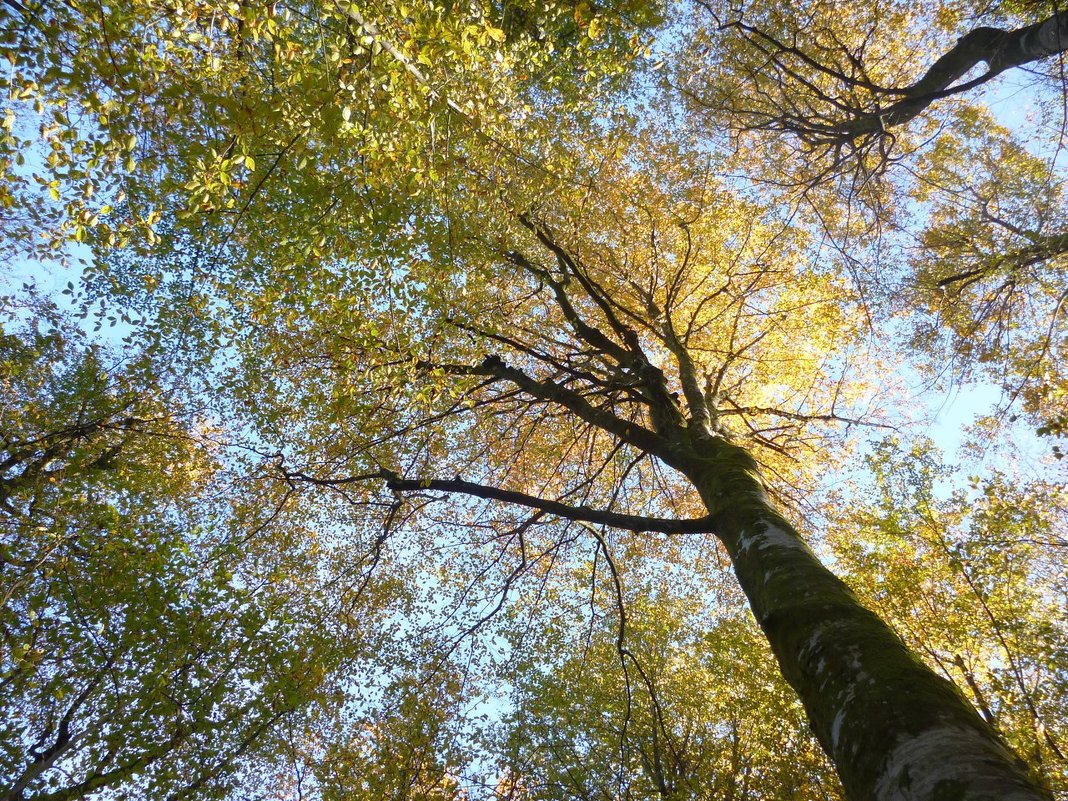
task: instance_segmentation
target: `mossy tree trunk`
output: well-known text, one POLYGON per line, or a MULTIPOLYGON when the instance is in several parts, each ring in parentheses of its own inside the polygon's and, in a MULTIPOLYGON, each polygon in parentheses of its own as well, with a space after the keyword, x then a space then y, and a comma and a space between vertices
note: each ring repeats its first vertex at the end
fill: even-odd
POLYGON ((1022 762, 1013 755, 952 684, 924 665, 880 618, 862 606, 850 589, 821 564, 810 548, 769 501, 753 460, 744 450, 715 437, 702 443, 701 451, 684 467, 710 510, 715 531, 731 557, 734 569, 758 622, 765 633, 785 678, 800 696, 816 737, 834 762, 849 797, 857 801, 1035 801, 1048 798, 1032 783, 1022 762))
MULTIPOLYGON (((769 499, 755 460, 746 449, 729 441, 719 423, 720 399, 715 386, 702 388, 700 371, 685 340, 650 291, 640 298, 648 313, 646 328, 661 331, 660 342, 674 358, 674 366, 648 357, 638 332, 615 314, 618 302, 547 230, 521 216, 520 220, 559 262, 561 278, 514 250, 505 255, 509 262, 550 288, 554 302, 575 337, 570 354, 547 358, 534 346, 523 352, 524 366, 511 365, 494 353, 478 364, 424 362, 419 369, 483 380, 483 386, 500 386, 500 400, 523 396, 604 433, 638 453, 652 457, 689 478, 710 513, 698 520, 650 518, 572 504, 569 496, 541 498, 510 487, 480 485, 460 478, 404 477, 387 470, 376 474, 394 492, 452 492, 532 508, 553 516, 639 532, 698 532, 714 534, 724 543, 756 619, 766 635, 784 676, 800 697, 817 738, 831 758, 852 801, 1045 801, 1047 797, 1015 756, 950 682, 927 668, 880 618, 865 608, 844 583, 827 570, 769 499), (579 300, 607 319, 605 331, 586 321, 579 300), (591 353, 601 355, 606 379, 586 370, 591 353), (528 366, 539 361, 548 368, 540 375, 528 366)), ((314 480, 305 475, 291 473, 289 479, 314 480)), ((327 485, 359 479, 321 480, 327 485)))

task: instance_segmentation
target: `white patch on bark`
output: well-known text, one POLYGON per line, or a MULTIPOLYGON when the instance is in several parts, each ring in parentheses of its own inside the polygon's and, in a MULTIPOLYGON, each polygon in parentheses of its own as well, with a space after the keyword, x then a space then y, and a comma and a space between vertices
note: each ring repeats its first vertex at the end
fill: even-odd
POLYGON ((930 801, 941 782, 954 782, 967 791, 960 797, 972 801, 1044 801, 1043 796, 1009 776, 1005 766, 1012 757, 977 731, 959 726, 946 725, 900 741, 892 750, 875 785, 874 798, 878 801, 930 801))
POLYGON ((837 752, 842 728, 850 705, 854 700, 857 694, 857 690, 860 685, 871 683, 871 677, 860 669, 860 662, 854 648, 850 653, 850 666, 857 671, 850 681, 842 696, 839 708, 832 723, 831 730, 831 739, 832 751, 837 752))
MULTIPOLYGON (((825 621, 817 625, 815 629, 806 641, 798 648, 798 661, 802 664, 811 661, 814 654, 818 653, 821 647, 820 643, 824 633, 834 623, 825 621)), ((821 692, 825 689, 831 678, 825 673, 829 663, 825 654, 820 654, 815 662, 814 673, 817 684, 821 692)))
POLYGON ((755 547, 759 550, 770 547, 774 547, 799 551, 809 555, 813 554, 805 542, 797 536, 769 523, 764 523, 763 531, 745 534, 740 538, 739 549, 742 554, 747 554, 750 549, 755 547))
POLYGON ((858 682, 861 678, 865 678, 862 670, 861 655, 860 647, 855 646, 850 646, 847 650, 850 667, 858 672, 858 682))
MULTIPOLYGON (((817 625, 815 629, 807 641, 799 649, 798 655, 800 660, 806 660, 819 646, 819 642, 823 634, 824 629, 829 626, 829 622, 825 621, 817 625)), ((821 658, 820 662, 821 666, 825 661, 821 658)))
POLYGON ((832 723, 831 730, 831 743, 833 752, 837 753, 842 726, 844 722, 848 705, 852 702, 855 693, 854 689, 851 685, 842 699, 841 706, 832 723))

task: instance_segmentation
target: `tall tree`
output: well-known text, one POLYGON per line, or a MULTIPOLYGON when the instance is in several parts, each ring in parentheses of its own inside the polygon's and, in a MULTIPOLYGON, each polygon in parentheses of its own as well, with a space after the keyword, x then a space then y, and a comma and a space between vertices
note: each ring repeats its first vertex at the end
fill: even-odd
MULTIPOLYGON (((1043 798, 1023 767, 953 685, 927 667, 818 560, 782 509, 801 519, 800 499, 841 443, 827 429, 877 420, 862 375, 876 369, 859 345, 864 320, 852 290, 795 215, 753 195, 712 146, 638 121, 649 92, 613 97, 613 78, 643 44, 634 34, 656 16, 643 5, 393 6, 372 12, 349 4, 119 3, 108 9, 61 5, 42 14, 10 1, 16 23, 5 30, 17 102, 41 102, 49 151, 40 184, 64 209, 70 235, 103 248, 140 235, 157 259, 98 261, 88 274, 118 301, 124 293, 171 321, 180 337, 155 343, 179 351, 211 315, 217 351, 205 361, 233 442, 259 454, 280 487, 354 506, 382 525, 357 565, 378 564, 383 552, 435 587, 455 584, 456 634, 470 634, 507 603, 521 581, 547 581, 584 551, 626 612, 617 561, 620 550, 655 551, 655 534, 696 536, 698 552, 722 546, 775 657, 851 798, 1043 798), (197 245, 181 281, 169 281, 175 242, 158 225, 163 214, 197 245), (457 498, 444 515, 435 511, 442 497, 457 498)), ((25 149, 17 119, 6 126, 5 148, 25 149)))
MULTIPOLYGON (((847 792, 856 797, 896 797, 902 788, 931 799, 952 791, 962 797, 1042 797, 1021 766, 952 685, 921 664, 884 623, 862 606, 844 584, 827 571, 770 499, 756 460, 742 441, 773 468, 780 451, 814 433, 813 423, 848 419, 848 379, 826 381, 831 365, 848 375, 852 320, 841 311, 848 294, 832 275, 815 274, 789 231, 697 173, 686 181, 659 142, 643 157, 640 139, 629 142, 625 156, 600 157, 599 168, 573 189, 556 186, 552 200, 492 223, 454 220, 459 230, 484 232, 455 245, 461 267, 450 285, 435 261, 410 265, 398 281, 426 287, 437 272, 431 297, 400 288, 386 301, 367 302, 360 320, 351 320, 351 308, 326 314, 299 344, 291 334, 283 347, 295 377, 287 385, 302 385, 312 380, 306 368, 333 362, 325 390, 355 395, 354 415, 360 426, 342 438, 326 419, 305 430, 311 448, 289 446, 285 476, 347 491, 377 477, 392 491, 432 497, 435 492, 472 497, 529 508, 529 518, 493 524, 489 548, 504 598, 532 561, 557 553, 574 533, 545 540, 544 517, 593 524, 590 534, 613 577, 613 551, 598 525, 641 532, 709 532, 721 541, 785 676, 804 702, 814 732, 833 758, 847 792), (707 514, 683 520, 635 514, 635 505, 653 509, 681 493, 681 509, 692 509, 696 492, 707 514), (355 410, 375 404, 385 407, 385 429, 368 429, 368 417, 355 410)), ((301 410, 322 406, 318 386, 302 393, 301 410)), ((486 575, 473 563, 467 575, 486 575)))

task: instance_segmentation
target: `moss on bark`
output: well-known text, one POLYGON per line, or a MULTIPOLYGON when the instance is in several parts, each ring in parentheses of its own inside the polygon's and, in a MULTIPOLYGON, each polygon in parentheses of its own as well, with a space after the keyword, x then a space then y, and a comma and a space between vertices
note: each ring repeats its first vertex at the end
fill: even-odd
POLYGON ((722 440, 712 440, 685 466, 713 517, 716 532, 728 550, 741 585, 777 659, 783 675, 800 696, 816 736, 834 762, 850 799, 883 801, 991 801, 996 798, 1035 801, 1047 798, 1029 779, 1025 768, 952 684, 922 663, 880 617, 863 607, 851 590, 825 567, 769 501, 754 461, 744 450, 722 440))

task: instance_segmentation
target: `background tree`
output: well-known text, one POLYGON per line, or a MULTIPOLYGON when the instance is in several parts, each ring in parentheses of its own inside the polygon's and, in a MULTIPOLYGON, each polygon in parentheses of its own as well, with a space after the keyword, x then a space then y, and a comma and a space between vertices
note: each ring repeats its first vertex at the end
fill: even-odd
POLYGON ((916 343, 934 353, 950 350, 960 373, 973 371, 1003 386, 1008 405, 1016 403, 1045 434, 1062 432, 1065 413, 1065 380, 1060 369, 1064 347, 1064 268, 1066 251, 1063 177, 1050 171, 1048 160, 1033 153, 1035 148, 979 115, 966 115, 954 132, 947 132, 921 162, 923 182, 916 195, 932 202, 929 221, 913 260, 917 284, 912 294, 932 309, 936 316, 917 327, 916 343))
POLYGON ((240 496, 202 420, 193 431, 176 396, 155 385, 145 362, 120 360, 86 338, 43 301, 20 307, 8 302, 2 342, 2 487, 0 557, 3 713, 0 789, 5 799, 87 798, 103 791, 157 797, 226 797, 251 759, 271 759, 283 749, 284 724, 306 705, 330 698, 340 659, 357 660, 366 641, 353 624, 365 616, 364 598, 351 596, 341 617, 335 607, 341 587, 309 577, 320 557, 313 537, 295 538, 288 509, 255 510, 265 498, 243 481, 240 496))
POLYGON ((918 5, 894 2, 836 4, 816 1, 783 7, 765 3, 697 2, 698 15, 707 17, 693 51, 698 60, 685 62, 691 73, 684 81, 686 95, 700 107, 725 117, 741 130, 788 137, 818 170, 806 179, 819 181, 842 171, 872 176, 915 146, 904 128, 922 118, 921 132, 932 132, 940 101, 971 92, 1006 71, 1029 65, 1057 73, 1055 57, 1068 48, 1068 16, 1054 4, 1026 3, 918 5))
POLYGON ((582 613, 540 621, 535 632, 516 627, 520 638, 537 641, 538 660, 517 660, 514 711, 502 726, 500 751, 512 784, 523 798, 550 799, 654 798, 669 799, 841 798, 840 786, 808 729, 800 705, 778 673, 728 571, 709 566, 697 576, 687 576, 679 562, 671 572, 644 574, 648 559, 622 569, 627 590, 625 623, 610 615, 592 624, 582 613))
POLYGON ((751 174, 793 201, 831 243, 830 256, 846 262, 878 325, 892 325, 885 315, 910 315, 917 334, 907 346, 929 352, 936 366, 932 380, 983 378, 1005 389, 1001 410, 1025 411, 1042 435, 1063 431, 1063 384, 1058 367, 1064 328, 1059 275, 1063 254, 1063 71, 1061 61, 1064 15, 1055 5, 1010 3, 984 7, 887 3, 837 4, 804 3, 785 10, 763 5, 701 4, 689 24, 691 46, 682 49, 675 78, 696 110, 696 125, 725 118, 735 132, 735 142, 756 164, 751 174), (984 102, 1001 103, 1002 121, 984 107, 984 102), (917 302, 932 311, 927 318, 914 314, 917 302), (784 157, 797 169, 780 169, 784 157))
POLYGON ((1041 482, 1022 483, 999 471, 941 499, 934 485, 952 474, 927 442, 906 451, 893 441, 884 442, 870 459, 876 482, 863 503, 839 514, 832 540, 837 564, 866 601, 894 624, 905 640, 963 690, 982 715, 1027 759, 1055 795, 1063 793, 1066 782, 1064 711, 1066 688, 1064 667, 1065 631, 1055 611, 1066 593, 1060 555, 1064 546, 1063 486, 1041 482))

